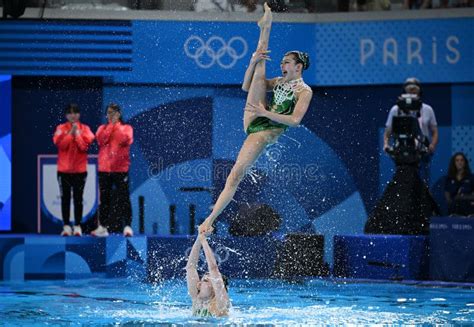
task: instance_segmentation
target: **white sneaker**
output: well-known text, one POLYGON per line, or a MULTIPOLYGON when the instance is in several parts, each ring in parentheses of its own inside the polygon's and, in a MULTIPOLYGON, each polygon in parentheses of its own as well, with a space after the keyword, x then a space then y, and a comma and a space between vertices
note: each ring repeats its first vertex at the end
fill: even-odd
POLYGON ((131 227, 127 225, 127 226, 124 227, 123 232, 123 236, 126 237, 132 237, 133 235, 133 231, 131 227))
POLYGON ((72 234, 72 230, 70 226, 68 225, 64 225, 63 227, 63 231, 61 232, 61 236, 71 236, 72 234))
POLYGON ((109 234, 107 228, 106 228, 101 225, 99 225, 96 229, 91 232, 91 235, 97 237, 105 237, 109 236, 109 234))
POLYGON ((80 225, 75 225, 73 228, 73 235, 76 236, 82 236, 82 229, 80 225))

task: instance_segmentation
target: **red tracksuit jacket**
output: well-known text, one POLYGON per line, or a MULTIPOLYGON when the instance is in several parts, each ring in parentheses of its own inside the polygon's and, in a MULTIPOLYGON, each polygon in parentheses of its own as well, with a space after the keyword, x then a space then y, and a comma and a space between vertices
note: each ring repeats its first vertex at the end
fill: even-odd
POLYGON ((100 126, 96 132, 96 136, 99 147, 99 156, 98 161, 99 165, 98 172, 128 172, 130 164, 130 147, 133 142, 133 128, 129 125, 118 122, 114 124, 109 123, 100 126))
POLYGON ((83 173, 87 171, 87 150, 95 138, 88 125, 77 122, 79 135, 72 135, 68 133, 72 128, 72 123, 67 122, 57 126, 52 140, 58 149, 58 157, 57 166, 59 172, 68 173, 83 173))

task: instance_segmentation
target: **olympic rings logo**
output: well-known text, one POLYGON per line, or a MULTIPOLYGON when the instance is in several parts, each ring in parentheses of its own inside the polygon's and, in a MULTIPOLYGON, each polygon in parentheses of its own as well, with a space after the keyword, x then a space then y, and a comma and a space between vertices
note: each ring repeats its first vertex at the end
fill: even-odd
POLYGON ((195 63, 201 68, 206 69, 211 67, 217 63, 221 68, 228 69, 232 68, 238 60, 244 57, 247 53, 248 49, 248 45, 244 38, 237 36, 232 37, 226 44, 225 40, 221 37, 217 36, 210 37, 206 42, 199 36, 193 35, 188 38, 184 44, 184 49, 185 53, 189 58, 194 59, 195 63))

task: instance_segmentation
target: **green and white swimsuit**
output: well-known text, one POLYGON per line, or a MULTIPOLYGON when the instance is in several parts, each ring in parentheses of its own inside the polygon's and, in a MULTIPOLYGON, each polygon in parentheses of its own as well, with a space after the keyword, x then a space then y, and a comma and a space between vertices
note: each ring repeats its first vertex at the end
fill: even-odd
POLYGON ((198 308, 193 310, 193 316, 206 317, 213 317, 212 313, 210 312, 208 308, 198 308))
MULTIPOLYGON (((306 89, 311 90, 309 86, 305 84, 302 78, 286 82, 283 82, 281 77, 276 83, 273 89, 273 95, 271 103, 267 110, 277 113, 287 115, 291 115, 293 112, 297 101, 296 94, 306 89)), ((289 127, 287 125, 275 122, 265 117, 258 117, 249 124, 246 133, 249 134, 265 130, 282 128, 281 129, 285 130, 289 127)))

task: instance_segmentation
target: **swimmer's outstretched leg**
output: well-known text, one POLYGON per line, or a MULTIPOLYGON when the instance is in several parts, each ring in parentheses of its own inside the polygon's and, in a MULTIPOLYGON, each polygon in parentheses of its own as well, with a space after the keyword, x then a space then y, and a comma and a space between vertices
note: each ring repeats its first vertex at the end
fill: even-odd
POLYGON ((281 130, 275 129, 273 130, 266 130, 248 135, 240 151, 236 161, 228 177, 224 188, 217 200, 210 215, 206 219, 200 227, 200 232, 206 231, 211 232, 213 222, 227 206, 233 198, 240 183, 243 178, 261 154, 267 145, 273 142, 277 136, 281 133, 281 130))
MULTIPOLYGON (((266 80, 266 60, 262 60, 256 64, 256 65, 247 97, 247 103, 257 104, 261 103, 266 105, 266 93, 267 89, 266 80)), ((272 21, 272 15, 270 7, 265 3, 264 5, 265 13, 258 23, 260 30, 260 34, 257 49, 257 51, 264 51, 268 50, 269 40, 272 21)), ((255 114, 244 110, 244 131, 247 131, 248 125, 256 118, 255 114)))

